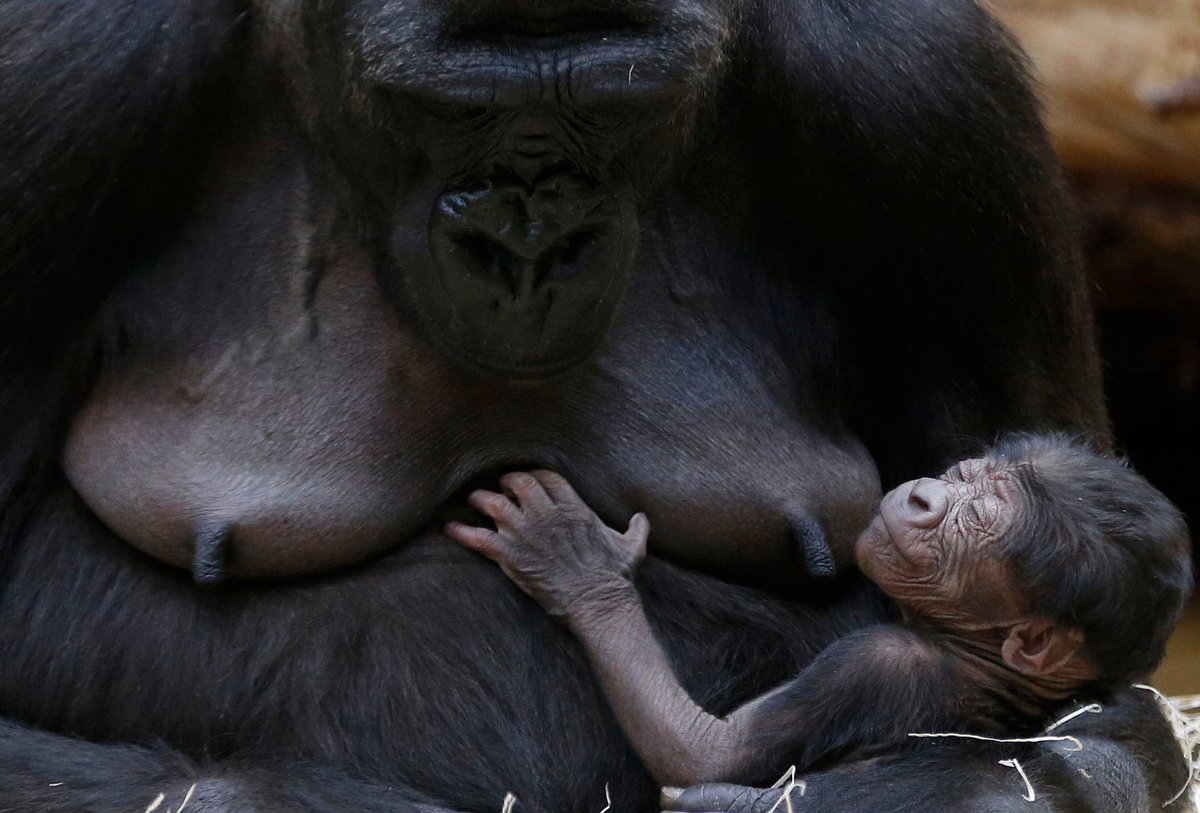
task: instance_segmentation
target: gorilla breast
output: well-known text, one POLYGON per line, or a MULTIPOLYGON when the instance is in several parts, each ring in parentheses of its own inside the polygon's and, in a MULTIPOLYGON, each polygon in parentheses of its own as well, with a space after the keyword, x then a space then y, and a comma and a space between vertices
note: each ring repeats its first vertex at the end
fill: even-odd
POLYGON ((808 371, 792 369, 759 324, 772 302, 728 299, 755 286, 721 284, 691 305, 670 291, 673 278, 753 275, 755 262, 685 215, 678 229, 665 228, 672 182, 686 157, 687 135, 721 63, 728 3, 644 0, 544 3, 381 0, 343 5, 343 15, 305 19, 307 3, 272 18, 290 44, 336 19, 345 29, 337 49, 304 49, 285 97, 268 75, 247 83, 258 94, 218 147, 178 239, 115 291, 104 312, 122 341, 75 420, 63 454, 67 477, 92 510, 123 539, 163 562, 191 570, 198 582, 315 573, 360 562, 413 536, 471 479, 519 465, 559 468, 611 522, 649 510, 658 550, 700 567, 749 578, 768 570, 787 578, 830 571, 870 515, 880 490, 871 456, 848 432, 816 417, 833 411, 800 398, 808 371))

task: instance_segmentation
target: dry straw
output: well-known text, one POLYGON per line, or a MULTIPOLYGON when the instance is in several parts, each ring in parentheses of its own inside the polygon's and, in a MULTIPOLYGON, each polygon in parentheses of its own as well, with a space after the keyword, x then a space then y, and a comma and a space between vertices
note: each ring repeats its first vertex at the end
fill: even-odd
POLYGON ((1149 692, 1155 696, 1171 724, 1190 771, 1188 780, 1176 795, 1163 806, 1166 807, 1182 801, 1184 805, 1182 809, 1191 813, 1200 813, 1200 695, 1196 695, 1168 698, 1152 687, 1144 684, 1136 684, 1135 687, 1149 692))

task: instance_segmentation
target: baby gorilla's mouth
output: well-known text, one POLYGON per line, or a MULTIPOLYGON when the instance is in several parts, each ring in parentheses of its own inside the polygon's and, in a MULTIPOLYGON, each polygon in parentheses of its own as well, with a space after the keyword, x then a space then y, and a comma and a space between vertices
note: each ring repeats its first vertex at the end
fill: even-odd
POLYGON ((860 569, 863 569, 862 561, 864 556, 869 557, 880 554, 897 556, 913 568, 918 564, 912 559, 896 541, 896 537, 891 531, 884 516, 883 510, 879 510, 855 543, 856 556, 860 569), (865 550, 859 550, 865 546, 865 550))
POLYGON ((915 567, 917 566, 917 562, 907 555, 903 548, 898 544, 896 543, 894 538, 888 537, 892 548, 898 556, 911 566, 915 567))

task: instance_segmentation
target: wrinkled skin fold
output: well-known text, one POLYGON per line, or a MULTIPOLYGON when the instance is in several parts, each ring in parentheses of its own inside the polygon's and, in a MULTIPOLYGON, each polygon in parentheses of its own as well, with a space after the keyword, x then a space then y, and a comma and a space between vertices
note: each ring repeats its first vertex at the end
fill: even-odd
MULTIPOLYGON (((1108 440, 1090 320, 1060 182, 1020 66, 1005 35, 971 3, 720 0, 172 0, 9 0, 0 9, 0 443, 0 802, 20 811, 144 809, 159 794, 197 810, 493 811, 511 790, 529 811, 600 810, 608 784, 615 810, 658 810, 658 793, 621 738, 574 642, 488 565, 430 530, 464 511, 463 494, 505 469, 559 469, 608 522, 646 511, 657 529, 641 586, 655 626, 695 698, 718 712, 794 673, 829 641, 890 613, 849 569, 850 544, 885 487, 941 469, 1004 429, 1059 427, 1108 440)), ((1034 753, 1045 810, 1144 810, 1168 798, 1183 780, 1164 726, 1141 700, 1125 697, 1086 727, 1089 783, 1062 754, 1034 753)), ((888 764, 836 767, 811 779, 807 809, 998 809, 1019 797, 991 754, 937 747, 888 764)), ((725 807, 745 810, 763 797, 743 789, 725 807)))

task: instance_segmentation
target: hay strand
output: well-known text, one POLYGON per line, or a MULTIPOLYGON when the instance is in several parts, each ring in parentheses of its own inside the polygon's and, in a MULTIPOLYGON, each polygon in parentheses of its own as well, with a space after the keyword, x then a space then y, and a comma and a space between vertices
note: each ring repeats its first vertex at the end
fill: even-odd
POLYGON ((185 808, 191 799, 197 787, 196 783, 193 783, 189 788, 182 802, 179 807, 174 813, 182 813, 185 808))
POLYGON ((1013 758, 1014 759, 1002 760, 997 764, 1015 769, 1026 786, 1027 793, 1022 796, 1028 802, 1032 802, 1036 800, 1036 792, 1028 776, 1020 763, 1017 759, 1013 758))
POLYGON ((1102 713, 1103 709, 1101 705, 1097 703, 1093 703, 1081 707, 1047 726, 1044 730, 1048 733, 1062 725, 1086 713, 1102 713))
POLYGON ((1043 736, 1016 738, 997 738, 979 735, 960 733, 941 732, 939 733, 908 733, 907 737, 918 738, 956 738, 1006 744, 1021 744, 1055 742, 1070 742, 1074 747, 1072 751, 1083 751, 1083 743, 1074 736, 1053 736, 1047 735, 1043 736))
POLYGON ((804 797, 807 787, 805 781, 796 779, 796 768, 793 764, 778 781, 773 784, 771 788, 782 788, 782 794, 773 806, 766 813, 777 813, 783 804, 786 813, 794 813, 791 796, 793 790, 799 789, 799 795, 804 797))
POLYGON ((1170 723, 1181 748, 1188 771, 1188 777, 1183 786, 1172 798, 1163 804, 1164 808, 1184 799, 1191 811, 1200 811, 1200 695, 1170 698, 1165 696, 1155 688, 1146 684, 1134 684, 1134 688, 1140 689, 1153 694, 1170 723))

